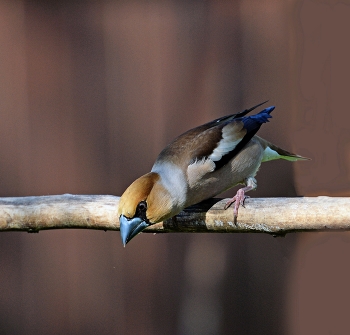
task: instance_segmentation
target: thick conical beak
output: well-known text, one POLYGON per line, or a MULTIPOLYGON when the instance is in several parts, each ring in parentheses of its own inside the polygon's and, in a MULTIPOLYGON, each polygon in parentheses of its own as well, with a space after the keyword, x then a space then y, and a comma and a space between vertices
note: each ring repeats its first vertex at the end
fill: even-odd
POLYGON ((150 225, 140 218, 136 217, 135 217, 131 219, 126 218, 124 215, 121 215, 119 219, 120 225, 120 231, 122 242, 124 246, 135 236, 147 227, 150 225))

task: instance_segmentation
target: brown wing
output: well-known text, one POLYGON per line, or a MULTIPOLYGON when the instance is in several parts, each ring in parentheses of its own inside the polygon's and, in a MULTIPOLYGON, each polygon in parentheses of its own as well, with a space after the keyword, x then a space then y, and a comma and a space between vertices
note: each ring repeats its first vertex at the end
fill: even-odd
MULTIPOLYGON (((229 159, 228 154, 233 151, 236 147, 243 139, 247 132, 244 128, 243 122, 237 120, 264 103, 261 103, 240 113, 230 115, 217 119, 198 127, 191 129, 178 137, 161 152, 157 159, 157 162, 165 161, 174 163, 179 166, 187 167, 194 162, 208 158, 212 159, 215 163, 217 168, 222 167, 229 159)), ((246 140, 244 144, 240 149, 248 142, 246 140)))

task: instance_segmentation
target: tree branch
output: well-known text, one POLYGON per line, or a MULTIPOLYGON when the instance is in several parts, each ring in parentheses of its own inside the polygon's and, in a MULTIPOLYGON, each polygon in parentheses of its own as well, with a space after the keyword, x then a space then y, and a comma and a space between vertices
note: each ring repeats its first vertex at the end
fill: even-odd
MULTIPOLYGON (((225 199, 210 199, 197 205, 189 207, 175 217, 147 228, 144 232, 241 232, 253 232, 268 233, 274 235, 284 235, 289 232, 350 230, 350 198, 315 197, 305 198, 250 198, 246 200, 245 208, 240 208, 237 222, 235 223, 233 217, 233 209, 224 210, 225 199)), ((79 228, 109 230, 119 230, 119 224, 117 213, 119 197, 108 195, 74 195, 67 194, 63 195, 22 197, 14 198, 0 198, 0 231, 19 231, 36 232, 46 229, 79 228)))

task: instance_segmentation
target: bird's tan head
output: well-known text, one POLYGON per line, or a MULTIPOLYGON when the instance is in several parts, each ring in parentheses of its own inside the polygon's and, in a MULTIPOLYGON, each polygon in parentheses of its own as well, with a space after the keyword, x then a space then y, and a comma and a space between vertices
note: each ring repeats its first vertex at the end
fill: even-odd
POLYGON ((169 192, 165 189, 160 181, 159 173, 151 172, 134 181, 124 192, 120 199, 118 209, 118 215, 120 223, 120 230, 123 244, 126 245, 131 239, 148 226, 168 218, 172 207, 171 198, 169 192))

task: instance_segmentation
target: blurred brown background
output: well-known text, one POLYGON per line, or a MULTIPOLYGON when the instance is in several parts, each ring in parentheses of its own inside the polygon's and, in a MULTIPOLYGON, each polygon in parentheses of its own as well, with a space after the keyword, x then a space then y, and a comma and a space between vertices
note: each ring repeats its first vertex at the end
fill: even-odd
MULTIPOLYGON (((350 53, 350 2, 330 0, 194 1, 0 1, 0 196, 17 196, 71 193, 120 195, 133 180, 150 169, 159 151, 176 136, 190 128, 223 115, 236 112, 268 99, 270 105, 276 105, 272 121, 261 129, 259 134, 286 149, 313 158, 311 162, 272 162, 263 164, 258 175, 258 190, 250 196, 256 197, 309 195, 350 196, 350 135, 349 131, 350 53)), ((298 234, 276 239, 261 235, 196 234, 140 235, 124 250, 117 232, 63 230, 42 232, 38 234, 0 233, 0 334, 290 334, 350 334, 350 286, 350 238, 348 233, 298 234)))

